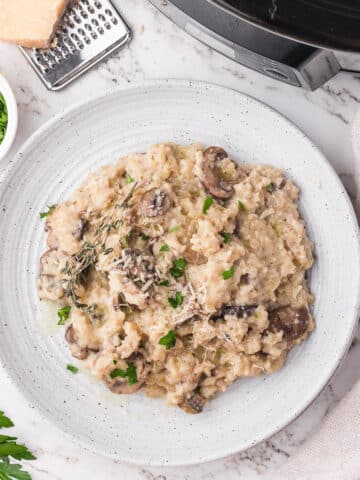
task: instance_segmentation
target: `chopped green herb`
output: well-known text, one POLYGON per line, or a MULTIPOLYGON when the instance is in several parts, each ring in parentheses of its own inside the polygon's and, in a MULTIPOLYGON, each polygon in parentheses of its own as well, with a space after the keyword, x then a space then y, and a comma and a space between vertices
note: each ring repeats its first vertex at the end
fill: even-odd
POLYGON ((54 205, 48 206, 48 210, 45 212, 41 212, 40 214, 40 218, 42 219, 46 217, 51 214, 56 207, 56 204, 52 204, 54 205))
POLYGON ((120 368, 116 368, 110 372, 110 377, 113 379, 120 376, 120 377, 125 378, 126 378, 126 371, 124 370, 118 369, 120 368))
POLYGON ((129 385, 132 385, 137 383, 138 382, 136 368, 134 364, 130 363, 127 369, 127 376, 129 385))
POLYGON ((126 176, 126 183, 129 184, 134 182, 134 180, 128 173, 126 176))
POLYGON ((130 206, 129 202, 131 199, 137 186, 137 183, 139 182, 135 182, 131 189, 129 193, 125 198, 121 204, 117 204, 116 203, 115 208, 127 208, 130 206))
POLYGON ((245 212, 246 210, 246 208, 244 204, 241 200, 238 200, 238 204, 240 211, 241 211, 245 212))
POLYGON ((78 373, 78 368, 70 364, 68 364, 66 368, 68 369, 66 370, 68 370, 74 374, 78 373))
POLYGON ((168 350, 174 347, 176 343, 176 335, 174 330, 170 330, 166 335, 160 338, 159 343, 161 345, 165 346, 166 348, 166 350, 168 350))
POLYGON ((8 113, 6 104, 3 96, 0 92, 0 144, 1 144, 5 136, 6 131, 8 122, 8 113))
POLYGON ((184 270, 187 263, 185 259, 184 258, 174 259, 172 268, 170 268, 169 272, 174 278, 178 278, 184 275, 184 270))
POLYGON ((168 300, 169 304, 174 308, 176 308, 182 304, 183 302, 183 296, 181 292, 179 291, 177 291, 174 297, 169 297, 168 300))
POLYGON ((129 363, 127 369, 125 370, 121 370, 123 369, 116 368, 111 372, 110 373, 110 377, 113 379, 120 376, 122 378, 127 378, 129 383, 127 384, 132 385, 138 382, 136 368, 134 364, 133 363, 129 363))
POLYGON ((161 246, 160 251, 162 252, 166 252, 170 250, 169 246, 166 244, 165 244, 161 246))
POLYGON ((233 266, 228 270, 224 271, 222 274, 223 279, 226 280, 232 277, 234 273, 234 266, 233 266))
POLYGON ((220 234, 223 238, 224 240, 224 244, 229 243, 231 239, 232 234, 228 232, 220 232, 220 234))
POLYGON ((114 248, 110 247, 106 249, 104 249, 103 254, 106 255, 107 255, 113 251, 113 249, 114 248))
POLYGON ((208 213, 207 212, 207 211, 214 202, 213 198, 209 196, 207 196, 204 202, 202 212, 204 214, 208 213))
POLYGON ((143 233, 140 235, 140 236, 142 240, 146 241, 149 240, 150 237, 143 233))
POLYGON ((266 191, 271 194, 275 193, 276 187, 273 182, 270 182, 266 187, 266 191))
POLYGON ((70 306, 65 306, 58 310, 57 314, 59 319, 58 324, 59 325, 64 325, 68 319, 70 314, 71 308, 70 306))
POLYGON ((171 227, 168 229, 169 233, 172 233, 177 231, 181 228, 178 226, 175 226, 171 227))
POLYGON ((113 362, 113 364, 117 364, 117 360, 114 359, 113 362))
POLYGON ((164 280, 160 282, 159 285, 162 286, 167 287, 169 286, 169 282, 168 280, 164 280))

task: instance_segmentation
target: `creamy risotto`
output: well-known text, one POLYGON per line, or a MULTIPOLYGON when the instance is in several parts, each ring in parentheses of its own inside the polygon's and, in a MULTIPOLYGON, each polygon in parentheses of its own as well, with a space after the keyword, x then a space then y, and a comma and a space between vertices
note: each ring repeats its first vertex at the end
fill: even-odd
POLYGON ((165 396, 168 402, 192 413, 201 412, 206 402, 239 378, 272 373, 282 366, 289 350, 304 340, 315 327, 308 306, 314 301, 306 283, 306 272, 313 264, 312 247, 297 208, 299 190, 280 170, 262 165, 235 164, 221 147, 204 148, 197 144, 185 147, 172 144, 161 144, 150 147, 146 153, 129 155, 92 173, 68 201, 52 207, 45 213, 48 250, 40 257, 39 298, 58 302, 60 324, 65 324, 65 337, 73 356, 80 360, 89 371, 115 393, 128 395, 141 389, 150 397, 165 396))

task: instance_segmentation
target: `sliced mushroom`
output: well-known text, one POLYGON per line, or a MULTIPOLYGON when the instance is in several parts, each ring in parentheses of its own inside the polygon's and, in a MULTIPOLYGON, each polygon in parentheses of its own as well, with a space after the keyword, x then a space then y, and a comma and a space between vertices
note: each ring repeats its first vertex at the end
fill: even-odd
POLYGON ((94 353, 98 353, 100 349, 90 348, 88 347, 82 348, 78 345, 77 340, 76 334, 73 325, 69 325, 66 330, 65 335, 65 340, 69 343, 72 356, 80 360, 83 360, 87 358, 90 352, 94 353))
MULTIPOLYGON (((119 305, 117 301, 119 299, 119 295, 125 299, 125 303, 136 307, 141 310, 144 310, 148 305, 150 297, 148 292, 144 291, 129 278, 123 271, 119 271, 113 268, 109 273, 109 279, 111 295, 115 299, 113 305, 119 305)), ((143 286, 146 287, 146 284, 143 286)))
POLYGON ((211 319, 216 320, 224 318, 226 315, 233 316, 240 318, 245 318, 252 315, 256 309, 258 305, 225 305, 216 313, 212 315, 211 319))
POLYGON ((86 219, 81 216, 80 217, 78 221, 77 221, 74 229, 72 232, 73 237, 77 240, 79 241, 83 239, 84 234, 88 225, 88 223, 87 219, 86 219))
POLYGON ((124 308, 128 306, 128 305, 123 294, 121 293, 117 293, 113 298, 112 303, 114 311, 120 311, 124 308))
POLYGON ((47 244, 50 250, 51 249, 57 249, 59 246, 59 241, 58 239, 53 232, 52 228, 49 222, 49 219, 46 220, 44 231, 48 233, 47 240, 47 244))
POLYGON ((154 217, 158 216, 163 215, 170 209, 171 205, 171 201, 168 194, 164 191, 158 188, 153 188, 145 193, 141 198, 138 207, 138 211, 143 215, 147 217, 154 217))
POLYGON ((65 261, 65 257, 63 253, 56 249, 48 249, 42 256, 40 260, 40 274, 38 280, 38 287, 40 299, 58 300, 64 296, 64 290, 61 282, 60 271, 65 261))
POLYGON ((234 191, 232 184, 240 182, 240 170, 237 179, 232 180, 226 179, 220 169, 220 162, 229 156, 226 151, 220 147, 213 146, 206 149, 203 153, 203 159, 201 167, 203 175, 202 179, 202 183, 205 189, 210 195, 219 200, 227 200, 233 195, 234 191))
POLYGON ((284 340, 291 342, 300 338, 306 333, 308 326, 309 313, 305 307, 295 309, 289 306, 281 307, 274 310, 270 311, 268 316, 270 324, 268 329, 272 332, 277 332, 282 331, 284 340))
POLYGON ((184 252, 183 256, 188 263, 195 265, 201 265, 207 263, 207 258, 202 254, 193 250, 189 248, 184 252))
POLYGON ((158 280, 158 275, 156 271, 153 259, 151 256, 145 254, 137 249, 125 248, 127 249, 122 250, 120 258, 114 259, 114 267, 123 271, 129 279, 131 279, 136 285, 140 286, 142 291, 146 291, 154 282, 158 280))
POLYGON ((109 375, 104 378, 105 383, 112 392, 118 394, 131 394, 135 392, 141 388, 144 384, 147 376, 150 370, 150 365, 147 364, 142 354, 140 353, 136 353, 127 359, 128 366, 131 363, 135 365, 137 377, 137 383, 130 385, 127 378, 125 378, 118 376, 112 379, 109 375))
POLYGON ((187 394, 179 405, 186 413, 194 414, 201 413, 203 409, 206 402, 204 398, 199 394, 194 391, 187 394))

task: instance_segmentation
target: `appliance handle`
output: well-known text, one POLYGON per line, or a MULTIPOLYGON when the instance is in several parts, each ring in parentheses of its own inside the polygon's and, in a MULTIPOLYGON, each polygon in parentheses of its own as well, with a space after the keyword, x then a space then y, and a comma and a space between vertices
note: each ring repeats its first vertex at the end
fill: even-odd
POLYGON ((350 69, 341 67, 340 72, 343 72, 353 74, 360 74, 360 69, 358 70, 350 69))

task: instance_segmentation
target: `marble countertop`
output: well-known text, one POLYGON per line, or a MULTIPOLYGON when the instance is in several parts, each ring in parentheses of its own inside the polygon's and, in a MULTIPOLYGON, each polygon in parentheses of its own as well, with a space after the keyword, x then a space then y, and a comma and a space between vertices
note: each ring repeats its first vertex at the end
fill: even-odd
MULTIPOLYGON (((117 53, 63 91, 57 93, 46 91, 16 47, 0 43, 0 69, 13 86, 19 107, 19 128, 16 143, 7 158, 0 165, 2 169, 26 138, 54 114, 80 100, 118 87, 153 78, 190 78, 222 84, 254 96, 277 109, 298 125, 322 149, 341 177, 353 201, 357 204, 356 166, 351 143, 351 121, 360 103, 360 75, 340 74, 322 88, 313 93, 273 81, 232 62, 193 39, 160 14, 145 0, 116 0, 118 5, 134 31, 134 38, 130 45, 117 53)), ((217 461, 192 467, 170 468, 146 468, 127 465, 84 450, 76 444, 71 442, 50 424, 40 420, 36 412, 28 407, 24 400, 7 379, 0 376, 0 408, 5 410, 16 424, 16 433, 35 453, 39 460, 25 465, 35 480, 84 480, 88 478, 103 480, 114 478, 137 480, 187 480, 193 478, 204 480, 223 479, 230 480, 243 478, 247 480, 268 478, 319 426, 323 417, 351 387, 359 376, 358 367, 360 360, 359 329, 348 355, 335 377, 314 403, 292 424, 269 440, 245 452, 217 461)), ((352 59, 344 55, 343 61, 350 63, 352 59)))

